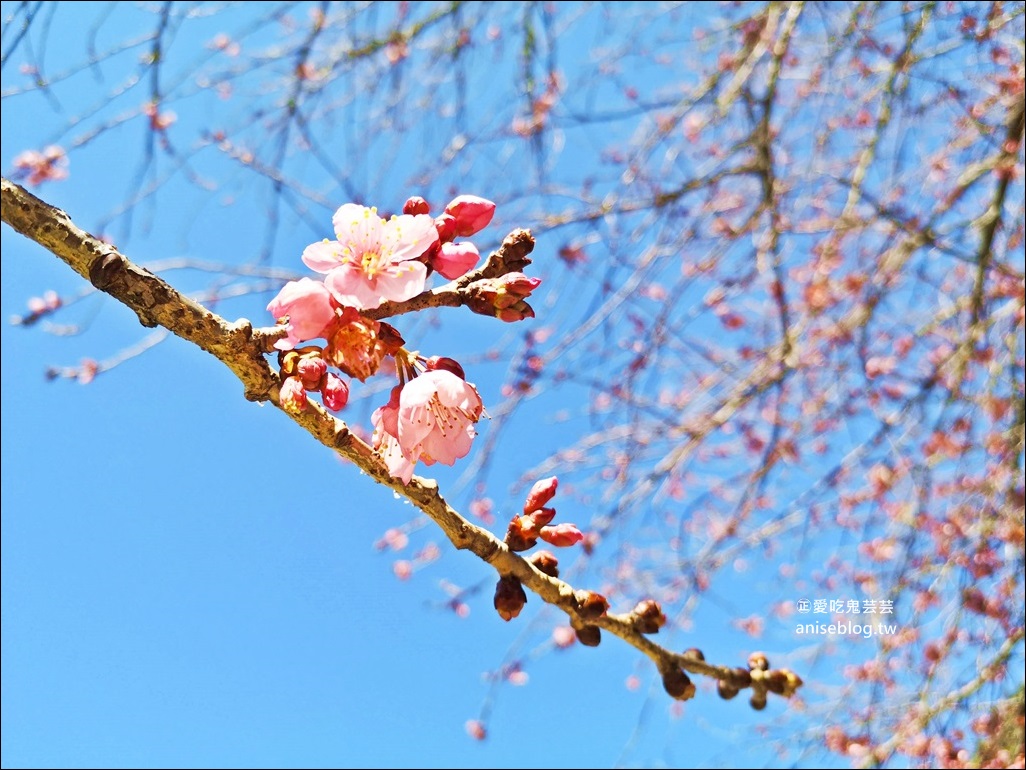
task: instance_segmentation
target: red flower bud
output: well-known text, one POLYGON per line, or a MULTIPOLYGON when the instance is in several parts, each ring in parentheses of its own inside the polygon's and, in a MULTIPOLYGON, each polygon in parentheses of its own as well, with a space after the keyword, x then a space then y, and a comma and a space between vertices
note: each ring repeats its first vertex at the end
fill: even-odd
POLYGON ((340 411, 346 406, 349 396, 349 389, 348 384, 334 373, 328 373, 325 378, 325 382, 321 389, 322 399, 326 408, 332 411, 340 411))
POLYGON ((420 196, 411 196, 405 203, 403 207, 403 214, 413 215, 426 214, 430 214, 430 207, 426 200, 420 196))
POLYGON ((319 389, 323 378, 327 372, 327 364, 322 358, 303 357, 295 364, 295 372, 302 382, 305 389, 315 391, 319 389))
POLYGON ((754 652, 749 655, 748 664, 750 670, 758 670, 765 671, 769 669, 769 662, 764 652, 754 652))
POLYGON ((466 379, 464 370, 460 364, 452 358, 436 356, 432 356, 425 360, 426 369, 429 371, 442 370, 448 371, 453 374, 464 380, 466 379))
POLYGON ((562 523, 555 526, 548 526, 542 527, 539 534, 541 538, 552 545, 559 547, 568 547, 576 544, 582 540, 584 536, 574 524, 570 523, 562 523))
POLYGON ((529 304, 520 300, 515 305, 495 310, 494 314, 496 318, 506 323, 513 323, 535 317, 535 313, 529 304))
POLYGON ((452 200, 445 208, 445 212, 454 217, 457 235, 465 237, 471 235, 485 228, 493 218, 495 207, 495 203, 479 197, 470 195, 461 195, 452 200))
POLYGON ((457 231, 456 219, 451 215, 446 213, 435 218, 435 226, 438 234, 439 242, 444 243, 451 242, 456 237, 457 231))

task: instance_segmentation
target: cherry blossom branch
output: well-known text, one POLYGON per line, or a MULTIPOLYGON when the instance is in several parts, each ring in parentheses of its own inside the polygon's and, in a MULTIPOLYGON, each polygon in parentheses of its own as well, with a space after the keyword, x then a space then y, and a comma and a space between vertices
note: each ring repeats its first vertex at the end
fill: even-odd
MULTIPOLYGON (((753 653, 747 669, 707 663, 699 650, 678 653, 654 643, 646 634, 654 631, 644 623, 643 602, 632 613, 612 614, 596 606, 597 595, 549 576, 514 552, 490 532, 469 522, 444 500, 435 481, 414 476, 408 485, 391 476, 374 449, 350 431, 346 424, 312 401, 300 413, 290 413, 281 407, 279 374, 270 366, 264 355, 268 339, 275 336, 255 331, 247 319, 230 322, 189 299, 159 277, 130 261, 112 246, 79 229, 65 212, 51 206, 4 178, 0 183, 0 215, 5 223, 46 248, 96 287, 132 309, 144 327, 160 326, 197 345, 226 365, 244 383, 246 399, 273 403, 321 443, 350 461, 376 481, 402 495, 432 519, 457 549, 470 551, 494 568, 502 578, 515 578, 546 602, 564 611, 578 630, 592 628, 591 637, 597 644, 599 627, 620 638, 649 657, 660 671, 666 691, 683 701, 694 696, 695 688, 683 671, 715 678, 722 697, 733 697, 740 689, 752 688, 751 705, 759 710, 765 706, 767 691, 790 697, 802 683, 790 670, 771 669, 762 653, 753 653)), ((513 232, 479 270, 438 291, 441 296, 458 295, 472 282, 502 274, 518 265, 523 266, 534 241, 528 232, 522 230, 513 232)))
POLYGON ((360 311, 363 316, 376 320, 430 308, 447 307, 458 307, 473 302, 473 292, 470 286, 478 281, 496 278, 515 272, 520 272, 533 261, 528 256, 534 248, 534 239, 529 230, 517 229, 508 235, 497 250, 491 254, 482 266, 439 288, 423 292, 408 300, 400 302, 385 301, 375 309, 360 311))

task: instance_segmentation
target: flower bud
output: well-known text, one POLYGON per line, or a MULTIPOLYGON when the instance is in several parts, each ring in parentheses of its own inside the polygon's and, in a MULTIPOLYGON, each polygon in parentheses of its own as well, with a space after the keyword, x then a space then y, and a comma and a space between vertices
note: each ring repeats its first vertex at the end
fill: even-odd
POLYGON ((725 700, 729 700, 737 696, 739 692, 738 688, 726 680, 718 680, 717 685, 717 691, 720 697, 725 700))
POLYGON ((731 671, 731 681, 733 685, 739 689, 746 688, 752 685, 751 671, 741 668, 733 668, 731 671))
POLYGON ((633 610, 633 625, 635 630, 643 634, 655 634, 666 622, 666 617, 660 606, 656 601, 650 599, 639 602, 633 610))
POLYGON ((444 242, 436 253, 431 256, 430 263, 434 270, 446 278, 452 280, 461 277, 475 267, 481 257, 475 245, 469 242, 462 242, 458 244, 450 242, 444 242))
POLYGON ((501 576, 497 583, 493 603, 499 615, 507 622, 518 616, 525 605, 527 600, 526 594, 519 579, 511 575, 501 576))
POLYGON ((601 632, 598 626, 590 625, 584 625, 574 629, 578 640, 582 645, 590 647, 598 647, 601 641, 601 632))
POLYGON ((472 195, 462 195, 453 199, 445 208, 445 212, 454 217, 457 235, 465 237, 471 235, 483 229, 489 224, 493 217, 495 209, 495 204, 488 200, 472 195))
POLYGON ((704 653, 700 649, 696 648, 689 648, 682 653, 683 657, 698 661, 705 661, 704 653))
POLYGON ((669 695, 675 699, 685 701, 694 697, 696 693, 696 688, 689 677, 683 670, 675 666, 663 672, 662 676, 662 680, 664 688, 669 695))
POLYGON ((321 389, 322 399, 326 408, 336 412, 341 410, 346 406, 349 396, 349 389, 348 384, 334 373, 328 373, 325 378, 325 382, 321 389))
POLYGON ((556 493, 558 485, 558 478, 554 476, 537 481, 532 487, 527 496, 523 509, 525 514, 544 506, 553 498, 556 493))
POLYGON ((430 207, 426 200, 420 196, 412 196, 408 198, 403 207, 403 214, 413 215, 430 214, 430 207))
POLYGON ((787 678, 785 672, 781 670, 774 670, 769 672, 763 679, 767 689, 771 692, 779 695, 783 695, 787 684, 787 678))
POLYGON ((466 379, 464 370, 460 364, 455 360, 449 357, 431 356, 425 360, 426 369, 429 371, 440 370, 446 370, 464 380, 466 379))
POLYGON ((765 690, 757 690, 752 693, 749 702, 752 708, 756 710, 764 710, 767 704, 767 696, 765 690))
POLYGON ((750 670, 756 670, 765 671, 769 669, 769 663, 766 655, 762 652, 754 652, 749 655, 748 664, 750 670))
POLYGON ((327 372, 327 364, 322 358, 316 357, 301 357, 295 367, 295 373, 300 379, 305 389, 315 391, 320 389, 322 381, 327 372))
POLYGON ((586 590, 577 592, 578 602, 578 614, 584 620, 593 620, 598 618, 605 614, 609 608, 609 604, 605 597, 595 592, 586 590))
POLYGON ((514 305, 509 307, 498 309, 494 312, 494 316, 504 323, 513 323, 536 317, 532 307, 527 302, 519 301, 514 305))
POLYGON ((440 243, 446 243, 451 242, 456 235, 457 226, 455 218, 449 214, 443 214, 435 218, 435 226, 440 243))
POLYGON ((528 560, 542 573, 554 578, 558 578, 559 574, 558 565, 558 559, 550 552, 546 550, 540 550, 531 555, 528 560))
MULTIPOLYGON (((562 523, 554 526, 545 526, 540 529, 539 536, 548 543, 557 547, 567 547, 572 546, 583 540, 584 535, 573 523, 562 523)), ((549 511, 554 509, 540 509, 544 511, 549 511)))
POLYGON ((279 402, 282 408, 287 412, 291 414, 297 414, 301 412, 306 408, 307 402, 307 397, 306 392, 300 379, 295 376, 290 376, 286 378, 281 387, 279 398, 279 402))

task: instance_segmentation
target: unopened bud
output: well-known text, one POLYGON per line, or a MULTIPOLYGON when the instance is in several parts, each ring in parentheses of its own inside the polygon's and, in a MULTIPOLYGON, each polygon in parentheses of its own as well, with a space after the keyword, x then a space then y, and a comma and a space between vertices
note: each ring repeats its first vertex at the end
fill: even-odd
POLYGON ((643 634, 655 634, 666 622, 666 617, 657 601, 649 599, 638 603, 633 611, 633 625, 636 631, 643 634))
POLYGON ((598 626, 590 625, 583 625, 574 629, 578 640, 582 645, 590 647, 598 647, 601 641, 601 631, 598 626))
POLYGON ((494 598, 494 606, 500 616, 507 622, 518 616, 525 605, 527 600, 526 594, 519 579, 511 575, 501 576, 497 583, 494 598))
POLYGON ((483 229, 489 224, 493 217, 495 209, 495 204, 488 200, 473 195, 461 195, 452 200, 445 208, 445 212, 454 217, 457 234, 464 237, 474 234, 483 229))
POLYGON ((440 243, 444 243, 451 242, 457 233, 456 220, 452 215, 446 213, 435 218, 435 226, 440 243))
POLYGON ((750 670, 756 670, 765 671, 769 669, 769 663, 766 655, 762 652, 754 652, 749 655, 748 664, 750 670))
POLYGON ((593 620, 598 618, 605 614, 609 607, 609 603, 604 596, 596 592, 586 590, 577 592, 578 602, 578 614, 584 620, 593 620))
POLYGON ((767 704, 767 696, 765 690, 757 690, 752 693, 749 702, 752 708, 756 710, 764 710, 767 704))
POLYGON ((411 196, 405 203, 403 207, 403 213, 409 215, 430 214, 430 207, 426 200, 420 196, 411 196))
POLYGON ((322 358, 316 357, 301 357, 295 366, 295 373, 301 380, 304 387, 308 390, 315 391, 320 389, 322 381, 327 372, 327 364, 322 358))
POLYGON ((739 691, 733 684, 725 680, 719 680, 717 683, 717 691, 720 697, 725 700, 730 700, 738 695, 739 691))
POLYGON ((463 367, 454 359, 448 357, 432 356, 425 360, 426 369, 429 371, 444 370, 456 375, 461 379, 466 379, 463 367))
POLYGON ((537 481, 532 487, 527 496, 523 509, 525 514, 544 506, 553 498, 556 493, 558 485, 558 478, 554 476, 537 481))
POLYGON ((689 648, 682 653, 683 657, 698 661, 704 661, 705 659, 704 653, 698 648, 689 648))
POLYGON ((540 550, 531 555, 529 561, 542 573, 554 578, 558 578, 559 574, 558 565, 558 559, 550 552, 546 550, 540 550))
POLYGON ((334 373, 328 373, 321 389, 322 399, 326 408, 336 412, 341 410, 346 406, 349 396, 349 389, 348 384, 334 373))
MULTIPOLYGON (((559 547, 567 547, 572 546, 580 542, 584 536, 574 524, 570 523, 562 523, 554 526, 545 526, 541 528, 539 534, 541 538, 550 544, 559 547)), ((553 509, 540 509, 543 511, 548 511, 553 509)), ((537 512, 532 512, 529 516, 533 514, 537 512)))
POLYGON ((685 701, 694 697, 696 693, 696 688, 689 677, 683 670, 675 666, 663 672, 662 676, 662 680, 664 688, 669 695, 675 699, 685 701))

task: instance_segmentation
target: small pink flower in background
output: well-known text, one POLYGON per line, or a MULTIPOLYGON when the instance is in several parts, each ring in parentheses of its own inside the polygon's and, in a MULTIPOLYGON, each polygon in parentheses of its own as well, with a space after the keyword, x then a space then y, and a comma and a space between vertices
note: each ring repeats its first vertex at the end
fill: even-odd
POLYGON ((465 729, 470 736, 476 740, 481 741, 485 740, 487 736, 486 729, 483 723, 478 720, 468 720, 465 725, 465 729))
POLYGON ((341 410, 346 406, 349 396, 349 388, 346 382, 333 373, 330 372, 326 375, 324 384, 321 389, 322 399, 326 408, 336 412, 341 410))
POLYGON ((400 393, 398 417, 398 439, 404 456, 412 462, 422 460, 429 465, 438 462, 451 466, 469 452, 475 432, 473 426, 481 416, 483 404, 474 386, 446 370, 437 370, 424 373, 405 385, 400 393))
POLYGON ((177 120, 177 114, 172 111, 160 112, 159 105, 149 102, 143 107, 143 112, 150 120, 150 126, 152 130, 160 132, 165 130, 177 120))
POLYGON ((274 347, 280 350, 291 350, 301 341, 319 337, 329 323, 335 316, 335 309, 331 301, 331 295, 323 283, 307 278, 303 278, 298 281, 291 281, 284 286, 276 297, 268 304, 267 309, 277 321, 288 329, 288 336, 276 342, 274 347))
POLYGON ((325 283, 340 304, 362 309, 374 309, 384 301, 403 301, 420 293, 424 287, 427 273, 425 265, 415 260, 436 244, 437 236, 432 217, 425 215, 401 215, 386 221, 377 216, 376 210, 355 204, 345 204, 336 211, 333 220, 337 241, 325 240, 308 246, 302 256, 304 263, 314 271, 326 274, 325 283))
POLYGON ((307 397, 306 392, 300 379, 295 376, 290 376, 283 382, 280 392, 279 401, 282 408, 287 412, 291 414, 297 414, 301 412, 306 408, 307 402, 307 397))
POLYGON ((552 640, 556 647, 562 649, 572 646, 576 640, 576 636, 571 626, 557 626, 552 633, 552 640))
POLYGON ((69 161, 63 148, 55 145, 49 145, 41 152, 33 150, 27 150, 17 155, 12 162, 29 185, 38 185, 45 181, 55 181, 62 180, 68 177, 68 171, 69 161))
POLYGON ((865 364, 865 373, 868 378, 873 379, 879 376, 890 374, 897 367, 897 359, 892 356, 876 356, 868 358, 865 364))
POLYGON ((83 360, 78 370, 77 377, 78 382, 83 385, 91 383, 100 369, 99 363, 92 359, 83 359, 83 360))
POLYGON ((556 547, 568 547, 576 544, 580 542, 584 539, 584 535, 574 524, 568 523, 562 523, 554 526, 545 526, 541 528, 540 533, 541 539, 556 547))
POLYGON ((493 202, 473 195, 461 195, 452 200, 445 208, 445 212, 455 218, 456 227, 456 235, 466 237, 474 234, 485 228, 492 220, 496 206, 493 202))
POLYGON ((412 576, 413 572, 412 564, 406 560, 398 560, 393 565, 393 571, 396 577, 400 580, 407 580, 412 576))
POLYGON ((458 244, 452 243, 442 243, 440 250, 431 258, 431 265, 437 272, 446 278, 453 280, 462 276, 475 267, 480 257, 479 251, 472 243, 464 242, 458 244))

